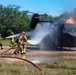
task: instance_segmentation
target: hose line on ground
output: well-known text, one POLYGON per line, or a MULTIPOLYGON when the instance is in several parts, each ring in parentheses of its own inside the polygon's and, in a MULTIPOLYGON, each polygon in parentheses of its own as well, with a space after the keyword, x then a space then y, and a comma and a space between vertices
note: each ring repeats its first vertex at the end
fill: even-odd
POLYGON ((12 49, 13 49, 17 46, 22 44, 19 43, 6 50, 0 53, 0 55, 1 55, 11 50, 12 49))
POLYGON ((17 44, 7 50, 0 53, 0 58, 10 58, 22 60, 27 62, 31 64, 39 70, 45 75, 47 75, 46 72, 45 73, 42 69, 32 62, 26 59, 18 57, 12 56, 6 56, 8 55, 4 56, 3 55, 3 54, 9 51, 19 45, 21 44, 17 44))

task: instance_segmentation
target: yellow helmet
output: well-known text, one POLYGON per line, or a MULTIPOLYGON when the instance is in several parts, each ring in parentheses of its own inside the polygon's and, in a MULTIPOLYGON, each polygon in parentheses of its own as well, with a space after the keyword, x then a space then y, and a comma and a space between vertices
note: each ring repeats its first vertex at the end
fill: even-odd
POLYGON ((14 34, 14 32, 11 32, 11 34, 14 34))

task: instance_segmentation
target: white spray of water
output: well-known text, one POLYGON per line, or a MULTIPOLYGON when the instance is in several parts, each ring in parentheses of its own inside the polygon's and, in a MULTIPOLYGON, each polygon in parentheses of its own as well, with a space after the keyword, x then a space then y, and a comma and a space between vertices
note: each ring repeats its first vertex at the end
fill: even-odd
MULTIPOLYGON (((33 45, 39 44, 43 39, 46 36, 49 34, 52 37, 49 39, 54 40, 57 37, 55 35, 56 34, 56 27, 53 25, 49 23, 42 23, 42 24, 37 24, 37 25, 31 37, 31 39, 26 42, 28 42, 33 45), (54 34, 54 37, 53 34, 54 34), (55 33, 55 34, 54 34, 55 33)), ((50 41, 50 40, 49 41, 50 41)))
POLYGON ((48 30, 49 28, 47 24, 44 25, 42 24, 43 25, 39 24, 35 27, 37 28, 34 30, 33 35, 32 35, 30 40, 28 40, 29 43, 35 45, 40 43, 41 41, 49 32, 48 30))

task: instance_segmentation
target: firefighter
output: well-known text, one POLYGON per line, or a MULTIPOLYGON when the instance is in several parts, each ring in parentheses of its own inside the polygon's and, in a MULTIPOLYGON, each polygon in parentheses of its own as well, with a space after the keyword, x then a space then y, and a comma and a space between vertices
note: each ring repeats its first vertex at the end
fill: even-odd
POLYGON ((27 37, 25 36, 25 32, 23 30, 17 39, 18 41, 19 46, 18 44, 18 48, 14 51, 14 54, 26 54, 26 45, 27 37))
POLYGON ((2 39, 0 36, 0 45, 1 49, 3 49, 3 45, 1 41, 2 39))
MULTIPOLYGON (((9 44, 10 47, 14 46, 15 42, 15 41, 14 37, 11 37, 10 40, 10 46, 9 44)), ((12 36, 14 33, 15 32, 11 32, 12 36)))

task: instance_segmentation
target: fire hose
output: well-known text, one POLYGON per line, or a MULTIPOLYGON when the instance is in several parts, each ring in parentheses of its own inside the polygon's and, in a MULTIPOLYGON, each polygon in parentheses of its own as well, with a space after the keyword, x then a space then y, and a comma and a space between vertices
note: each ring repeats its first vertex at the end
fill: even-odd
POLYGON ((17 44, 13 46, 5 51, 1 52, 0 55, 1 55, 9 51, 19 45, 21 44, 17 44))
POLYGON ((8 49, 7 50, 0 53, 0 58, 12 58, 22 60, 27 62, 31 64, 35 67, 40 71, 43 73, 41 74, 47 75, 46 72, 45 73, 42 69, 32 62, 26 59, 18 57, 12 56, 3 56, 3 54, 9 51, 19 45, 20 45, 22 44, 17 44, 12 47, 8 49))

